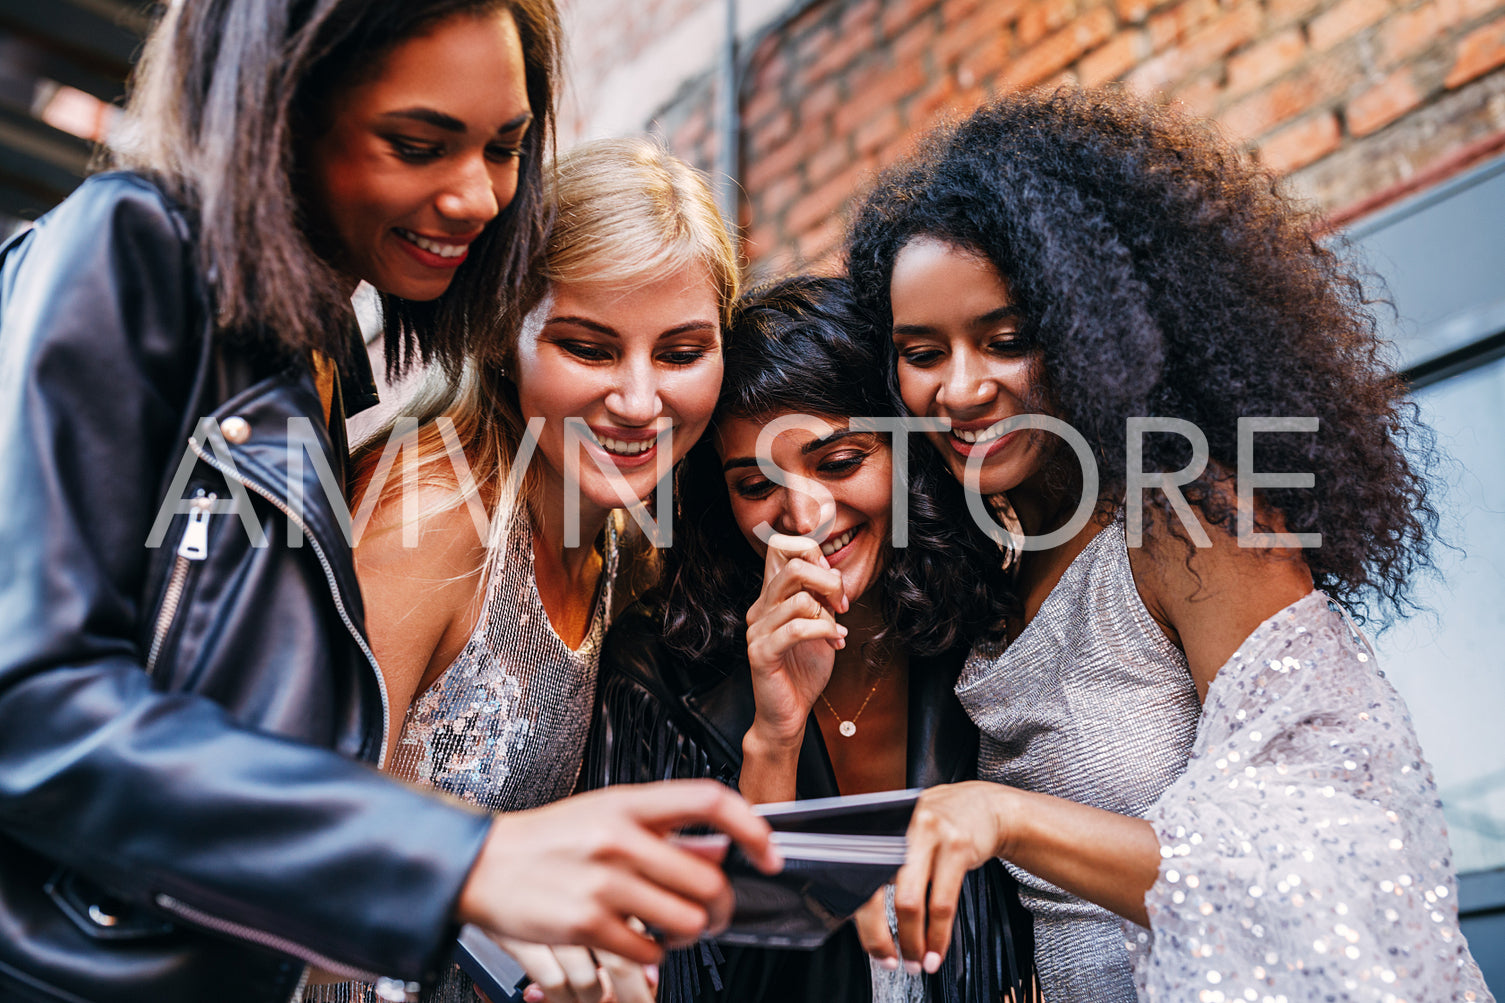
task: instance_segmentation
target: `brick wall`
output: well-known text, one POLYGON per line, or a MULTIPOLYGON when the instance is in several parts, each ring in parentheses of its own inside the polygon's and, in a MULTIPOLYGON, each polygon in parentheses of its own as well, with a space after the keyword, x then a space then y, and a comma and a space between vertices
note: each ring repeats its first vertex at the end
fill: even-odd
MULTIPOLYGON (((1436 167, 1497 149, 1505 132, 1505 0, 819 0, 794 5, 745 50, 741 101, 743 213, 747 253, 756 273, 830 262, 841 232, 843 207, 867 177, 905 151, 917 133, 1000 92, 1070 81, 1091 85, 1118 81, 1218 120, 1227 134, 1321 209, 1340 214, 1436 167)), ((703 166, 714 162, 713 81, 707 74, 687 81, 651 122, 680 154, 703 166)))

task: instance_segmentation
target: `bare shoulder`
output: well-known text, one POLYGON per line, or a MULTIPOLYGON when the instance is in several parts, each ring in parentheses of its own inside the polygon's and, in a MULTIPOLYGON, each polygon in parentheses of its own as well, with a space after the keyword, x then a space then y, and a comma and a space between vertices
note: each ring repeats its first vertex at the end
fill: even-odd
POLYGON ((356 568, 365 602, 369 638, 389 691, 394 732, 413 699, 425 690, 457 658, 475 627, 484 597, 486 554, 484 511, 479 501, 468 506, 454 486, 438 480, 383 491, 355 547, 356 568))
MULTIPOLYGON (((1209 521, 1193 506, 1196 527, 1182 525, 1180 519, 1155 507, 1147 508, 1142 546, 1129 548, 1130 562, 1136 585, 1145 605, 1173 643, 1185 653, 1200 694, 1204 695, 1216 673, 1249 634, 1269 617, 1309 593, 1313 586, 1310 570, 1300 549, 1243 546, 1235 533, 1209 521)), ((1277 532, 1280 528, 1279 513, 1259 513, 1277 532)))

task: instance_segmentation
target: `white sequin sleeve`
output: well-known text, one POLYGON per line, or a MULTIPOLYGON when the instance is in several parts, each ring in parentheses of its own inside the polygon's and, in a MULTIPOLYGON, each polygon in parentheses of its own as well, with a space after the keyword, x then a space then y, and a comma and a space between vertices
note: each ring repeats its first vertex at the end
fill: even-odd
POLYGON ((1261 625, 1222 668, 1208 692, 1187 770, 1145 814, 1158 833, 1162 858, 1158 879, 1145 897, 1151 928, 1124 925, 1141 1000, 1215 1003, 1318 1000, 1408 1001, 1492 999, 1458 929, 1455 876, 1436 789, 1404 704, 1342 615, 1319 593, 1311 593, 1261 625))

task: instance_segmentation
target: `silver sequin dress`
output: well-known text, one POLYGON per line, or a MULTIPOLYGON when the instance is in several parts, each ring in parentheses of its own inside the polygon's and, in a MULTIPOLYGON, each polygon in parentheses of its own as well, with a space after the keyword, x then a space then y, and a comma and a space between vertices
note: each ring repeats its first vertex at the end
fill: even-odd
MULTIPOLYGON (((572 651, 554 632, 534 581, 532 531, 527 517, 513 518, 505 556, 490 569, 485 603, 476 626, 464 649, 442 676, 410 705, 388 769, 396 776, 443 791, 493 812, 525 810, 563 798, 573 791, 580 768, 594 705, 600 648, 608 626, 618 565, 616 520, 608 519, 604 542, 602 573, 590 626, 579 648, 572 651)), ((422 997, 425 1003, 477 1003, 472 982, 455 968, 422 997)), ((352 983, 310 988, 305 1003, 362 1003, 376 999, 369 986, 352 983)))
MULTIPOLYGON (((1170 643, 1143 605, 1132 578, 1121 521, 1100 530, 1069 567, 1020 636, 1008 646, 981 646, 970 655, 957 684, 958 698, 981 730, 978 778, 1053 795, 1127 815, 1142 816, 1183 771, 1196 734, 1199 703, 1184 655, 1170 643)), ((1044 1000, 1049 1002, 1132 1003, 1136 996, 1119 918, 1010 864, 1020 884, 1020 897, 1035 919, 1036 964, 1044 1000)))
POLYGON ((1163 856, 1159 876, 1146 897, 1151 929, 1122 921, 1015 869, 1024 899, 1036 916, 1037 960, 1046 1001, 1134 1000, 1209 1003, 1362 1000, 1383 1003, 1492 1000, 1458 930, 1455 881, 1437 792, 1403 702, 1379 671, 1366 644, 1324 595, 1313 591, 1259 626, 1221 668, 1200 711, 1183 658, 1149 617, 1132 582, 1121 523, 1104 529, 1070 567, 1028 628, 1007 652, 975 652, 957 690, 983 732, 980 776, 1148 819, 1156 830, 1163 856))

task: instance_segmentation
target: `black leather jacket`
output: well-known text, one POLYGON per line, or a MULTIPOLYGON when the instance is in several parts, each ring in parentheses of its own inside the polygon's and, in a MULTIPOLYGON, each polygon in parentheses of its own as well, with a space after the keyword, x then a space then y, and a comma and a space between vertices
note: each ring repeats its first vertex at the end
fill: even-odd
MULTIPOLYGON (((683 658, 661 643, 659 618, 641 603, 627 611, 611 629, 603 649, 597 712, 582 774, 582 788, 709 776, 735 787, 742 763, 741 740, 753 722, 756 710, 750 673, 744 660, 724 669, 683 658)), ((867 1003, 872 997, 869 963, 852 926, 846 925, 819 948, 811 951, 721 947, 707 940, 688 951, 670 952, 661 969, 660 1003, 779 1001, 783 1003, 867 1003)), ((1022 1003, 1035 999, 1032 920, 1018 899, 1016 882, 996 859, 965 879, 952 946, 939 973, 925 978, 931 1003, 1022 1003)), ((933 659, 912 659, 909 675, 906 785, 921 788, 975 778, 978 732, 955 697, 954 688, 964 651, 933 659)), ((800 800, 840 794, 818 723, 809 717, 797 767, 796 788, 800 800)))
POLYGON ((487 829, 487 817, 392 782, 375 771, 387 725, 384 689, 363 634, 363 611, 350 550, 318 472, 322 462, 338 491, 343 474, 343 422, 337 416, 332 443, 309 366, 259 353, 214 331, 189 219, 144 178, 120 173, 97 176, 0 253, 0 779, 0 999, 61 1001, 286 1000, 295 993, 307 960, 357 977, 423 980, 448 956, 453 905, 487 829), (289 430, 307 440, 301 466, 302 513, 290 504, 289 430), (191 499, 151 548, 162 503, 191 499), (253 520, 203 506, 237 501, 253 520))

